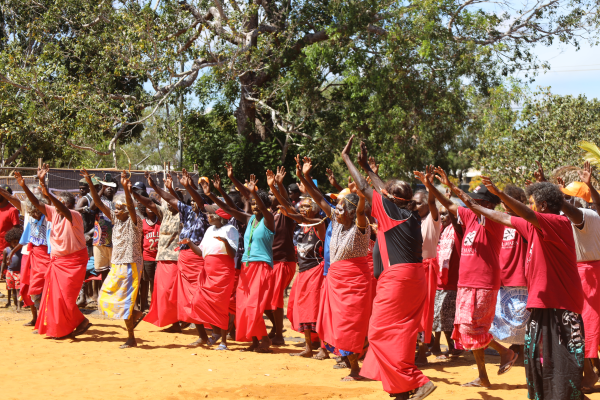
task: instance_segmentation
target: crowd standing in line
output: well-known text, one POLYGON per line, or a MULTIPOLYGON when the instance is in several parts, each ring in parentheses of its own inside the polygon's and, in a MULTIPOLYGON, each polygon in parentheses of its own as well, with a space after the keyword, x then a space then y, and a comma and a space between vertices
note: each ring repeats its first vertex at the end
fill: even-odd
POLYGON ((360 143, 356 166, 351 155, 354 135, 340 154, 351 176, 346 188, 339 185, 329 168, 326 172, 330 182, 340 193, 323 195, 311 177, 313 167, 311 158, 296 156, 296 183, 284 187, 285 168, 265 173, 269 192, 258 188, 259 177, 251 175, 244 185, 234 176, 231 164, 226 162, 227 175, 236 190, 224 191, 219 175, 194 182, 185 169, 177 178, 167 174, 163 189, 146 172, 146 182, 161 200, 150 197, 144 182, 132 183, 124 170, 117 181, 108 173, 100 180, 82 169, 78 201, 70 192, 51 193, 46 184, 47 164, 38 169, 39 185, 27 186, 18 171, 14 176, 27 197, 20 201, 6 184, 0 188, 0 272, 6 278, 7 306, 30 307, 34 332, 54 338, 81 336, 93 325, 78 308, 95 302, 101 315, 124 321, 128 336, 121 348, 136 347, 135 328, 142 320, 162 328, 166 333, 180 332, 193 324, 199 337, 191 346, 215 346, 216 350, 229 351, 228 341, 248 342, 247 352, 272 353, 274 346, 285 345, 283 323, 286 314, 293 329, 305 335, 305 349, 290 355, 321 360, 336 357, 335 369, 350 369, 343 381, 381 380, 384 390, 397 399, 424 399, 437 388, 420 369, 431 352, 441 359, 456 358, 469 349, 477 362, 478 376, 462 386, 487 388, 500 378, 489 378, 484 349, 491 348, 500 353, 499 377, 517 364, 525 364, 527 390, 530 399, 582 399, 598 382, 600 331, 600 218, 597 211, 600 195, 592 184, 592 169, 587 161, 579 173, 578 192, 547 181, 541 166, 524 189, 509 184, 500 190, 488 176, 469 194, 454 184, 442 168, 430 166, 413 173, 425 188, 414 192, 409 183, 396 179, 382 181, 364 143, 360 143), (187 203, 172 182, 176 178, 192 199, 187 203), (293 280, 286 313, 283 296, 293 280), (449 349, 442 354, 440 343, 443 332, 449 349), (444 194, 434 184, 436 180, 448 188, 444 194), (267 332, 264 314, 273 325, 267 332))

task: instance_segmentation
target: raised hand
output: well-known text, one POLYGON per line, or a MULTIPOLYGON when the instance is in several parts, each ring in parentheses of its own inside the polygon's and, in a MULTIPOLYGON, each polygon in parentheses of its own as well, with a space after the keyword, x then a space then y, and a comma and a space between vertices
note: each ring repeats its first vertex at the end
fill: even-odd
POLYGON ((355 135, 352 135, 349 139, 345 147, 342 151, 342 156, 346 156, 350 157, 350 152, 352 148, 353 142, 355 135))
POLYGON ((279 209, 280 213, 287 217, 288 215, 289 217, 288 212, 286 208, 280 205, 278 205, 277 208, 279 209))
POLYGON ((299 183, 298 181, 298 187, 300 191, 302 194, 306 194, 307 192, 307 191, 303 183, 302 182, 301 180, 299 183))
POLYGON ((428 181, 433 185, 434 179, 434 166, 432 165, 428 165, 430 166, 426 166, 426 174, 425 176, 428 181))
POLYGON ((416 179, 423 183, 425 185, 427 185, 427 180, 426 176, 423 172, 419 171, 413 171, 414 174, 416 179))
POLYGON ((257 185, 258 180, 254 174, 250 174, 250 179, 247 184, 247 188, 252 192, 253 191, 257 191, 258 189, 256 185, 257 185))
POLYGON ((366 145, 363 141, 361 141, 360 146, 360 150, 357 157, 357 161, 363 170, 368 173, 370 167, 368 161, 368 153, 366 145))
POLYGON ((278 185, 282 185, 284 177, 285 177, 286 173, 285 169, 282 165, 281 167, 277 167, 277 172, 275 176, 275 181, 276 181, 278 185))
POLYGON ((38 167, 37 174, 38 179, 45 182, 45 177, 49 171, 49 165, 47 164, 43 164, 42 168, 38 167))
POLYGON ((229 162, 225 162, 225 167, 227 171, 227 175, 230 180, 233 176, 233 168, 231 163, 229 162))
POLYGON ((447 186, 450 186, 450 182, 445 172, 441 167, 438 167, 433 170, 433 171, 436 175, 437 173, 436 177, 440 182, 441 183, 447 186))
POLYGON ((589 186, 591 186, 592 168, 588 160, 584 164, 584 166, 583 170, 578 171, 578 174, 581 181, 582 182, 589 186))
POLYGON ((499 197, 500 191, 495 185, 492 181, 490 177, 486 176, 482 176, 482 183, 485 185, 489 192, 499 197))
POLYGON ((532 181, 528 179, 526 179, 525 182, 525 187, 527 187, 531 185, 532 183, 532 181))
POLYGON ((270 187, 274 185, 275 183, 275 174, 269 168, 266 172, 267 179, 267 183, 269 186, 270 187))
POLYGON ((328 179, 331 185, 332 183, 332 186, 334 181, 335 183, 335 178, 333 172, 330 168, 326 168, 326 174, 328 179))
POLYGON ((165 179, 165 183, 164 181, 165 186, 167 189, 171 189, 173 188, 173 184, 171 174, 169 173, 167 173, 165 179))
POLYGON ((538 170, 534 172, 534 177, 535 177, 537 182, 543 182, 547 181, 545 177, 544 172, 542 165, 539 161, 535 161, 538 166, 538 170))
POLYGON ((127 187, 128 189, 130 185, 130 180, 127 175, 128 175, 126 170, 123 170, 121 173, 121 177, 120 182, 123 188, 127 187))
POLYGON ((295 157, 296 165, 296 174, 299 178, 302 172, 302 168, 300 162, 300 156, 299 154, 295 157))
MULTIPOLYGON (((379 164, 377 164, 374 158, 372 156, 368 158, 368 163, 372 171, 376 174, 378 173, 379 168, 379 164)), ((361 143, 361 148, 362 146, 362 141, 361 143)), ((361 149, 362 151, 362 148, 361 149)))
MULTIPOLYGON (((16 171, 14 171, 14 174, 17 184, 22 187, 25 186, 25 182, 20 172, 16 171)), ((87 171, 86 172, 87 174, 87 171)))
POLYGON ((205 195, 209 196, 211 193, 210 188, 210 184, 205 180, 201 180, 200 182, 200 186, 201 186, 205 195))
POLYGON ((303 163, 302 172, 305 176, 309 175, 312 169, 312 162, 311 158, 305 156, 303 160, 303 163))
POLYGON ((218 173, 215 173, 214 177, 213 178, 213 186, 214 186, 216 190, 220 192, 221 188, 221 181, 220 177, 218 173))
POLYGON ((557 177, 558 186, 562 188, 565 188, 566 186, 564 181, 562 177, 557 177))
POLYGON ((144 174, 145 177, 149 186, 153 188, 154 188, 155 184, 153 179, 149 171, 145 171, 144 174))
POLYGON ((187 188, 191 184, 191 180, 185 168, 183 169, 182 170, 182 174, 177 176, 181 185, 187 188))

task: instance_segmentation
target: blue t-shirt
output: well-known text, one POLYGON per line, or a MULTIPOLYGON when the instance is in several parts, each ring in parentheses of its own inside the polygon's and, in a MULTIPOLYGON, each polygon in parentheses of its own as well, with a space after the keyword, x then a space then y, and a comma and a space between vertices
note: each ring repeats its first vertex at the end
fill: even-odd
POLYGON ((264 223, 264 217, 255 228, 253 225, 256 218, 254 214, 250 219, 244 234, 244 254, 241 261, 245 263, 252 262, 266 262, 273 268, 273 252, 272 247, 273 245, 274 233, 267 228, 264 223))
MULTIPOLYGON (((205 233, 209 226, 208 220, 205 214, 201 212, 198 214, 192 210, 193 208, 180 201, 178 203, 178 209, 181 223, 183 224, 180 234, 180 239, 189 238, 195 245, 200 245, 205 233)), ((181 245, 180 250, 190 249, 188 245, 181 245)))

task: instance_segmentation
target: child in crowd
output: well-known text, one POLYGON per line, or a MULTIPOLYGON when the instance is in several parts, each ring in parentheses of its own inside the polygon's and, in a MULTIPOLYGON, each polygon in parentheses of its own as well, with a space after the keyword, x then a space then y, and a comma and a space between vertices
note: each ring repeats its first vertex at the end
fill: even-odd
POLYGON ((11 297, 15 304, 17 313, 21 311, 21 303, 18 298, 18 294, 20 287, 21 253, 21 249, 22 245, 18 244, 23 232, 21 227, 17 226, 9 230, 4 237, 8 245, 8 246, 3 252, 2 265, 0 270, 4 270, 4 268, 8 267, 6 274, 6 286, 8 293, 8 300, 5 306, 7 308, 11 306, 11 297))

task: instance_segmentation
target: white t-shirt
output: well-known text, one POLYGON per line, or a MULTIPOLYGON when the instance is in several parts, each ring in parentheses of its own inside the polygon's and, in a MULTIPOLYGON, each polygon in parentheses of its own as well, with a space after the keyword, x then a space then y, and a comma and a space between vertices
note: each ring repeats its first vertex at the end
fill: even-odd
POLYGON ((206 232, 199 246, 202 252, 203 259, 209 255, 227 255, 225 244, 216 238, 217 237, 226 238, 230 246, 236 251, 238 247, 239 233, 235 227, 228 223, 220 228, 217 229, 216 227, 211 225, 206 232))
POLYGON ((584 219, 584 226, 582 230, 572 225, 578 262, 583 261, 593 261, 600 260, 600 216, 596 211, 589 209, 579 209, 582 211, 584 219))
POLYGON ((421 222, 421 229, 423 241, 422 252, 422 256, 423 260, 437 257, 437 248, 440 236, 441 224, 441 219, 438 213, 438 220, 434 221, 430 212, 421 222))

